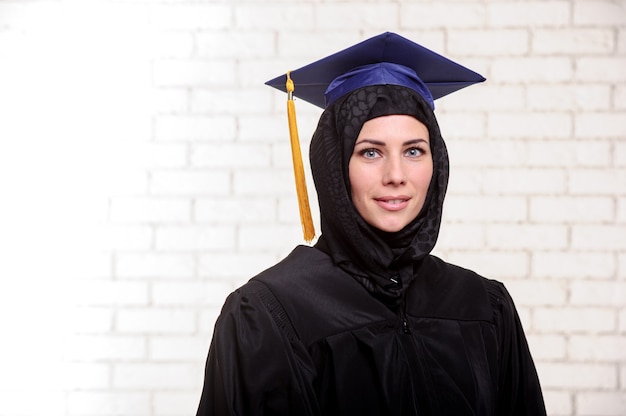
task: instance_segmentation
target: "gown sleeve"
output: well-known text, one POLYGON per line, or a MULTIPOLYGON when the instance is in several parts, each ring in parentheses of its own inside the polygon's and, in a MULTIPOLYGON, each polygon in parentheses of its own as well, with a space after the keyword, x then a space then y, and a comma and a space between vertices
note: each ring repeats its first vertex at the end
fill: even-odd
POLYGON ((493 281, 494 285, 490 291, 491 298, 495 308, 495 320, 498 333, 499 361, 498 383, 499 389, 497 415, 518 416, 545 416, 546 412, 542 393, 537 373, 517 311, 510 295, 502 283, 493 281))
POLYGON ((293 334, 281 327, 280 316, 281 307, 271 295, 266 287, 259 282, 253 291, 254 284, 249 283, 228 297, 216 323, 206 365, 204 384, 196 416, 234 415, 313 415, 317 406, 313 401, 312 385, 313 371, 305 349, 293 334))

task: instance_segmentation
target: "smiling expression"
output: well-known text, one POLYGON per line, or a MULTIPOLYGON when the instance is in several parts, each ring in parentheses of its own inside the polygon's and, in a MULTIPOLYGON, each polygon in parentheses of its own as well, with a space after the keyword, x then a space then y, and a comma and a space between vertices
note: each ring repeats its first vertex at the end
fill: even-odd
POLYGON ((375 118, 365 122, 356 140, 354 150, 349 162, 349 175, 352 201, 357 211, 367 223, 385 232, 398 232, 418 216, 424 204, 433 172, 433 164, 427 127, 415 118, 407 115, 388 115, 375 118))

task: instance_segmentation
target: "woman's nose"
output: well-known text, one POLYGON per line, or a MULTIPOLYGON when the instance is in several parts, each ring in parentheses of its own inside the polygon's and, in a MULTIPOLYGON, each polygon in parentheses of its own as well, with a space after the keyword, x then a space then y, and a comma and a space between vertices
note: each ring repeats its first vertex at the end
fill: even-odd
POLYGON ((391 157, 386 160, 383 181, 385 185, 400 185, 406 183, 406 175, 402 161, 400 157, 391 157))

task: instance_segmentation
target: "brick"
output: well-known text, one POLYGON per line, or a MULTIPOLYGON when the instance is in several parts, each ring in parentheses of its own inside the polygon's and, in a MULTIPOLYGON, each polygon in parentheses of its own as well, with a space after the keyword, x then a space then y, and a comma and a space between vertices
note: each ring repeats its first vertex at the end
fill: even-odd
POLYGON ((610 164, 611 158, 611 144, 607 141, 592 141, 530 141, 527 143, 528 147, 528 165, 535 167, 604 167, 610 164))
POLYGON ((573 67, 570 57, 500 57, 495 59, 492 65, 490 81, 495 82, 534 84, 535 83, 554 83, 571 82, 574 76, 573 67))
POLYGON ((469 224, 447 223, 442 223, 442 224, 439 234, 437 245, 439 249, 448 250, 453 249, 462 250, 473 250, 480 249, 485 247, 485 227, 481 225, 469 224))
POLYGON ((259 197, 255 198, 230 198, 226 199, 204 198, 197 199, 194 205, 194 218, 197 223, 217 223, 226 224, 249 223, 265 223, 274 221, 276 218, 276 202, 273 198, 265 197, 259 197))
POLYGON ((400 16, 399 10, 401 6, 389 3, 378 4, 373 2, 364 7, 360 8, 358 13, 353 12, 355 5, 350 3, 334 3, 330 4, 318 3, 315 8, 316 26, 322 32, 327 29, 336 30, 348 30, 352 29, 361 30, 365 28, 372 31, 382 31, 386 30, 390 27, 396 26, 400 16))
POLYGON ((420 22, 420 28, 438 28, 443 27, 466 28, 473 28, 484 27, 487 20, 487 9, 482 4, 470 3, 455 3, 454 8, 454 13, 451 13, 450 6, 444 3, 409 3, 403 4, 400 13, 400 27, 414 27, 416 22, 420 22))
POLYGON ((212 279, 224 278, 233 281, 237 279, 241 281, 247 280, 256 275, 260 272, 276 263, 277 260, 276 255, 269 253, 251 253, 247 252, 241 253, 227 253, 217 256, 210 254, 200 256, 198 270, 199 277, 206 277, 212 279))
POLYGON ((592 334, 615 331, 616 326, 616 318, 614 310, 606 308, 588 307, 575 307, 545 308, 541 307, 535 309, 533 319, 533 328, 543 333, 546 332, 554 334, 571 334, 584 332, 592 334))
POLYGON ((236 143, 226 143, 224 144, 197 144, 192 147, 190 154, 190 159, 192 167, 207 168, 230 168, 237 169, 260 168, 269 167, 271 163, 271 148, 268 144, 236 143))
POLYGON ((578 389, 611 389, 616 387, 617 376, 615 367, 611 365, 573 363, 537 363, 538 370, 543 388, 578 389))
POLYGON ((243 170, 235 171, 233 175, 233 188, 236 196, 263 196, 272 195, 283 196, 295 193, 294 188, 293 169, 274 169, 270 171, 254 169, 243 170))
POLYGON ((573 409, 571 393, 567 391, 562 391, 562 389, 549 389, 542 386, 542 391, 547 413, 552 416, 569 416, 573 414, 573 409))
POLYGON ((153 283, 151 296, 152 304, 158 306, 198 306, 213 305, 218 306, 222 305, 227 296, 234 288, 227 282, 214 281, 194 282, 187 282, 179 281, 177 282, 157 282, 153 283))
POLYGON ((446 220, 451 221, 462 221, 495 223, 500 222, 515 222, 527 219, 527 205, 525 197, 464 196, 451 196, 446 199, 446 220))
POLYGON ((626 169, 578 169, 569 171, 569 189, 572 194, 587 195, 609 195, 622 194, 626 193, 626 169))
POLYGON ((594 110, 609 110, 611 106, 611 87, 608 85, 594 84, 579 84, 575 85, 530 85, 526 86, 526 90, 528 105, 528 109, 532 110, 551 111, 594 110))
POLYGON ((619 197, 617 203, 617 219, 618 223, 622 223, 622 224, 626 223, 626 197, 619 197))
POLYGON ((143 223, 166 222, 190 222, 191 206, 190 201, 183 199, 156 198, 142 197, 111 198, 110 217, 111 221, 117 223, 143 223))
POLYGON ((557 197, 545 196, 530 198, 530 220, 538 222, 577 223, 599 223, 614 220, 614 203, 611 197, 571 197, 561 196, 557 197))
POLYGON ((562 27, 569 24, 571 11, 569 3, 565 1, 557 1, 548 3, 541 1, 530 1, 525 3, 511 2, 492 2, 488 3, 487 12, 487 22, 489 27, 562 27))
POLYGON ((230 89, 222 88, 201 89, 199 88, 193 90, 191 94, 190 103, 192 112, 198 114, 236 114, 253 114, 258 112, 259 108, 269 108, 271 105, 271 96, 267 93, 266 86, 259 85, 255 88, 249 88, 243 89, 239 87, 230 89))
POLYGON ((144 416, 151 416, 151 402, 150 398, 151 394, 147 392, 124 392, 116 391, 104 392, 82 391, 73 391, 68 393, 67 406, 68 415, 85 416, 131 415, 144 416))
POLYGON ((189 278, 193 276, 195 264, 193 256, 189 254, 175 254, 158 252, 151 252, 147 253, 118 253, 115 257, 115 275, 117 278, 132 279, 136 278, 143 279, 180 278, 189 278))
POLYGON ((626 226, 606 225, 573 225, 571 233, 571 245, 573 249, 598 250, 622 250, 626 249, 626 240, 624 237, 626 234, 626 226))
POLYGON ((489 166, 496 167, 519 167, 527 165, 528 153, 528 143, 520 140, 465 140, 461 141, 456 141, 448 146, 448 151, 451 165, 455 170, 459 167, 471 167, 484 168, 489 166))
POLYGON ((619 253, 618 256, 618 271, 617 276, 622 279, 626 279, 626 253, 619 253))
POLYGON ((568 286, 566 282, 560 281, 529 279, 522 280, 511 280, 507 281, 506 286, 518 306, 543 306, 554 305, 558 306, 563 305, 567 302, 568 296, 568 286))
POLYGON ((129 363, 127 364, 115 364, 113 372, 113 387, 121 389, 137 389, 139 388, 176 390, 187 389, 195 387, 195 381, 202 377, 203 367, 196 364, 188 364, 184 363, 170 364, 166 363, 152 364, 129 363))
POLYGON ((514 29, 508 30, 492 30, 488 31, 480 30, 451 30, 448 35, 448 53, 453 55, 460 56, 468 55, 473 56, 499 56, 504 55, 511 56, 527 54, 529 49, 529 34, 528 30, 514 29))
POLYGON ((574 335, 570 337, 568 344, 568 355, 571 359, 579 361, 596 362, 623 362, 626 358, 626 338, 616 335, 574 335))
POLYGON ((195 335, 191 336, 184 336, 150 337, 149 343, 150 359, 158 361, 193 362, 206 359, 207 353, 211 339, 205 336, 201 337, 195 335))
MULTIPOLYGON (((271 117, 266 115, 260 116, 248 114, 242 114, 238 119, 238 133, 237 138, 244 142, 259 142, 268 143, 279 142, 288 140, 288 130, 286 118, 277 116, 271 117)), ((302 118, 298 112, 298 127, 300 133, 301 131, 301 124, 302 118)), ((304 137, 301 133, 301 138, 304 137)))
POLYGON ((576 60, 576 80, 580 81, 599 82, 609 82, 622 83, 626 81, 626 58, 618 57, 581 57, 576 60), (598 68, 602 68, 602 71, 598 72, 598 68))
POLYGON ((626 395, 621 391, 616 391, 614 392, 581 392, 576 395, 576 405, 578 415, 593 416, 621 416, 626 408, 626 395))
POLYGON ((527 277, 529 272, 529 256, 526 252, 520 251, 469 251, 453 250, 448 252, 445 260, 450 262, 470 269, 486 277, 495 279, 514 278, 520 278, 527 277))
POLYGON ((206 225, 202 226, 162 226, 157 229, 156 240, 156 250, 185 251, 224 250, 234 249, 236 240, 235 239, 236 227, 233 225, 206 225))
POLYGON ((197 48, 197 57, 201 58, 218 59, 224 58, 235 59, 245 59, 257 57, 263 58, 269 56, 276 56, 276 50, 275 34, 269 31, 247 31, 209 32, 201 32, 196 34, 197 48), (223 46, 228 44, 228 48, 223 46))
POLYGON ((228 171, 222 170, 194 170, 192 171, 160 171, 152 173, 150 188, 150 192, 155 195, 176 196, 224 196, 229 194, 231 190, 231 176, 228 171))
POLYGON ((576 137, 581 138, 618 138, 626 136, 626 125, 623 121, 626 115, 624 112, 615 112, 613 113, 582 113, 577 116, 574 121, 574 132, 576 137))
POLYGON ((173 416, 190 415, 196 413, 202 385, 200 383, 201 379, 197 381, 198 385, 191 391, 187 392, 165 391, 159 391, 154 394, 153 405, 154 409, 153 416, 173 416))
POLYGON ((570 115, 562 113, 517 113, 491 113, 488 118, 487 131, 489 136, 501 138, 526 139, 566 139, 571 137, 573 123, 570 115), (532 129, 527 127, 532 125, 532 129))
POLYGON ((147 283, 141 282, 127 282, 112 280, 90 280, 88 281, 78 281, 72 283, 72 291, 76 296, 75 304, 88 306, 89 305, 97 306, 116 305, 146 305, 148 301, 148 287, 147 283))
POLYGON ((253 250, 260 253, 275 252, 289 252, 298 244, 302 244, 302 233, 300 224, 288 225, 267 225, 240 225, 238 233, 238 241, 237 248, 241 250, 253 250), (273 238, 270 236, 276 236, 280 234, 280 238, 273 238))
POLYGON ((570 283, 570 303, 573 305, 596 306, 610 306, 619 307, 626 304, 626 282, 606 281, 591 281, 577 280, 570 283))
POLYGON ((618 321, 618 328, 619 332, 623 333, 626 332, 626 311, 621 311, 619 312, 618 321))
POLYGON ((236 71, 235 62, 231 61, 225 61, 169 60, 161 59, 153 63, 153 76, 155 84, 160 87, 216 87, 231 86, 236 84, 236 71))
POLYGON ((484 172, 483 183, 483 189, 486 194, 506 195, 543 194, 560 194, 564 192, 566 187, 566 176, 564 170, 536 168, 537 169, 489 169, 484 172))
POLYGON ((616 2, 604 0, 600 1, 582 1, 574 3, 573 14, 573 21, 575 25, 601 25, 605 26, 618 25, 622 25, 626 24, 626 6, 621 2, 616 2))
POLYGON ((597 252, 577 251, 557 252, 541 251, 533 253, 531 264, 531 272, 533 276, 541 278, 555 278, 578 279, 592 278, 595 279, 606 279, 614 276, 616 268, 615 260, 611 253, 597 252))
POLYGON ((562 360, 566 358, 567 350, 566 346, 567 344, 566 337, 562 335, 542 335, 528 334, 527 338, 530 350, 531 350, 532 356, 535 361, 549 361, 562 360))
MULTIPOLYGON (((449 138, 451 134, 460 134, 463 139, 484 138, 484 133, 476 135, 476 132, 484 130, 484 126, 480 129, 473 127, 475 123, 483 125, 483 116, 473 112, 479 110, 491 112, 495 109, 499 111, 521 111, 527 109, 525 92, 530 86, 495 84, 488 80, 484 84, 480 84, 473 88, 469 88, 458 93, 448 95, 437 101, 435 110, 445 109, 445 113, 437 115, 440 126, 444 130, 447 125, 450 130, 443 138, 449 138), (455 123, 455 118, 464 121, 462 125, 455 123), (466 125, 473 128, 467 130, 466 125)), ((481 71, 476 67, 477 72, 481 71)))
MULTIPOLYGON (((279 34, 277 38, 278 48, 278 56, 286 60, 288 63, 280 68, 279 73, 286 71, 284 68, 298 68, 307 64, 313 61, 329 55, 364 40, 365 39, 356 32, 339 30, 323 30, 312 36, 310 32, 302 31, 292 32, 279 34)), ((273 73, 277 67, 274 65, 273 73)), ((297 108, 301 108, 300 103, 297 108)))
POLYGON ((534 53, 550 55, 555 54, 562 55, 566 54, 571 55, 606 54, 610 54, 615 48, 613 31, 609 29, 584 29, 582 28, 570 29, 559 28, 550 30, 537 30, 533 31, 532 42, 532 49, 534 53))
POLYGON ((232 8, 226 5, 202 4, 189 4, 182 3, 178 4, 157 4, 151 5, 150 12, 150 21, 152 25, 158 29, 179 29, 183 30, 206 29, 226 29, 232 26, 232 8))
POLYGON ((614 146, 614 165, 618 167, 626 167, 626 142, 618 141, 620 142, 615 143, 614 146))
POLYGON ((514 224, 494 224, 487 227, 486 233, 487 241, 487 246, 502 250, 512 250, 527 249, 538 250, 561 249, 567 247, 568 239, 568 231, 566 226, 556 225, 514 224))
POLYGON ((174 115, 158 116, 155 122, 155 137, 157 140, 196 141, 218 141, 223 142, 235 140, 236 135, 236 122, 233 117, 225 116, 204 116, 196 115, 192 116, 174 115))
POLYGON ((195 327, 195 315, 193 311, 189 310, 183 310, 159 308, 136 308, 134 309, 122 309, 117 312, 116 321, 116 331, 123 333, 146 334, 174 334, 191 333, 195 327))
POLYGON ((111 372, 110 365, 105 363, 68 363, 63 363, 63 369, 57 375, 55 379, 55 386, 59 387, 65 390, 86 389, 104 389, 109 387, 109 383, 111 372))
POLYGON ((483 187, 485 175, 485 170, 478 168, 463 168, 457 169, 455 168, 450 175, 447 193, 449 196, 454 195, 475 195, 483 192, 483 187))
POLYGON ((310 4, 287 3, 283 4, 254 4, 244 3, 234 8, 234 19, 236 28, 245 28, 249 30, 255 29, 264 29, 275 30, 279 27, 289 33, 294 32, 288 29, 295 29, 299 32, 306 32, 313 28, 313 24, 315 20, 314 10, 314 6, 310 4))
POLYGON ((90 361, 109 360, 132 360, 145 359, 147 356, 146 341, 144 337, 124 336, 119 336, 104 334, 99 334, 95 335, 74 335, 68 338, 66 344, 65 355, 68 360, 90 361))

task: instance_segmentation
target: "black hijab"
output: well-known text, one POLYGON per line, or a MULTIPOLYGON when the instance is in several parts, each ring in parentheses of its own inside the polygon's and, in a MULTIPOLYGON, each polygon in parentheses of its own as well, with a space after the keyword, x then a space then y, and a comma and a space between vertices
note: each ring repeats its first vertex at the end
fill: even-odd
POLYGON ((364 87, 351 92, 328 107, 321 116, 310 146, 310 161, 320 208, 322 233, 316 247, 330 255, 338 266, 356 278, 372 294, 391 307, 399 306, 404 291, 416 275, 422 260, 434 247, 440 226, 443 203, 447 186, 449 165, 447 151, 432 110, 419 94, 408 88, 394 85, 381 85, 364 87), (419 215, 409 224, 400 231, 392 233, 384 232, 369 225, 356 210, 352 202, 348 171, 349 160, 353 152, 356 139, 364 123, 373 118, 392 114, 411 115, 428 127, 433 161, 433 174, 424 205, 419 215))

